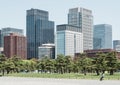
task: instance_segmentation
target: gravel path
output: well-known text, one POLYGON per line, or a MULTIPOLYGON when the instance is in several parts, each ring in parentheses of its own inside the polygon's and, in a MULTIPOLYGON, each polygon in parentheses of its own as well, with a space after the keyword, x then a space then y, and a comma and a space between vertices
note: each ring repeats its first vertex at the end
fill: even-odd
POLYGON ((101 81, 97 80, 88 80, 74 79, 58 79, 44 78, 27 78, 13 77, 0 77, 0 85, 120 85, 120 81, 116 80, 105 80, 101 81))

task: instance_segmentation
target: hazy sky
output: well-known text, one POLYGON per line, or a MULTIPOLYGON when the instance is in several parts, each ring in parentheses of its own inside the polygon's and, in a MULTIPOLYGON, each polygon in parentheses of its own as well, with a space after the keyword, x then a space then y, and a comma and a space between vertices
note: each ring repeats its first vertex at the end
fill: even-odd
POLYGON ((12 27, 17 28, 24 29, 25 32, 26 26, 26 10, 33 8, 35 8, 43 10, 49 11, 49 19, 56 22, 55 23, 56 25, 61 24, 67 23, 67 15, 69 8, 80 7, 86 8, 92 10, 93 12, 94 20, 94 24, 111 24, 113 27, 113 39, 120 39, 120 0, 0 0, 0 28, 8 27, 12 27))

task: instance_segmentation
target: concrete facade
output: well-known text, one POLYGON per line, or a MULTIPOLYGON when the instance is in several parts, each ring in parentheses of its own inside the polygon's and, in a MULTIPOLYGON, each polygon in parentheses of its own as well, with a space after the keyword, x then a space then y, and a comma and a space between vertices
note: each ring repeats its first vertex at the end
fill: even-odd
POLYGON ((57 55, 62 54, 65 56, 70 56, 74 57, 74 54, 79 52, 80 53, 84 52, 83 51, 83 34, 82 34, 77 26, 67 25, 63 24, 65 25, 58 25, 57 28, 57 35, 56 44, 56 48, 57 52, 56 53, 57 55))
POLYGON ((68 23, 69 25, 78 26, 79 28, 80 30, 81 28, 81 32, 83 33, 83 48, 84 50, 93 49, 93 18, 92 11, 84 8, 78 8, 80 7, 76 8, 69 9, 68 18, 68 23))

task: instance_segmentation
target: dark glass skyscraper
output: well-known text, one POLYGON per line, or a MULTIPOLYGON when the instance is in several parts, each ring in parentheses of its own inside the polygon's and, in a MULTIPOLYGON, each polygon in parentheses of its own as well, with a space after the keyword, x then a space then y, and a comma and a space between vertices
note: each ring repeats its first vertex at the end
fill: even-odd
POLYGON ((37 9, 29 9, 31 10, 27 10, 26 22, 27 26, 26 29, 27 27, 26 31, 27 39, 27 53, 28 59, 33 58, 38 58, 38 47, 42 45, 42 44, 49 43, 54 43, 54 23, 53 21, 49 21, 49 15, 47 11, 45 11, 37 9))

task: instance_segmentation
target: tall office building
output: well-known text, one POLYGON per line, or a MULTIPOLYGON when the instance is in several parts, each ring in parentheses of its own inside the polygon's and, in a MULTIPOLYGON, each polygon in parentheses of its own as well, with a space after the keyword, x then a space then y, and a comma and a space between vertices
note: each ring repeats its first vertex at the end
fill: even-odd
POLYGON ((94 26, 94 30, 93 34, 94 38, 93 43, 94 49, 111 49, 112 47, 112 26, 108 24, 98 24, 100 25, 96 25, 94 26))
POLYGON ((120 52, 120 40, 114 40, 113 43, 113 49, 120 52))
POLYGON ((1 33, 1 42, 0 40, 1 44, 1 47, 4 47, 4 36, 7 36, 11 33, 16 33, 20 35, 24 35, 23 30, 22 29, 12 28, 8 27, 6 28, 2 28, 1 33))
POLYGON ((26 27, 27 43, 27 54, 29 59, 32 58, 38 58, 38 47, 42 45, 42 44, 49 43, 54 43, 54 23, 53 21, 49 21, 49 15, 47 11, 45 11, 37 9, 29 9, 31 10, 27 10, 26 23, 27 21, 26 26, 28 27, 26 27))
POLYGON ((69 9, 68 18, 68 24, 71 25, 77 26, 80 27, 81 30, 83 34, 83 48, 84 50, 93 49, 93 18, 92 11, 84 8, 71 8, 73 9, 69 9))
POLYGON ((15 56, 19 57, 23 59, 27 59, 27 49, 26 45, 27 47, 26 37, 23 36, 18 34, 12 33, 10 33, 10 35, 4 37, 4 53, 6 57, 10 58, 15 56))
POLYGON ((82 53, 83 51, 83 36, 81 32, 80 33, 81 29, 80 31, 79 27, 70 25, 62 24, 64 25, 58 25, 57 28, 56 44, 56 53, 57 55, 62 54, 66 56, 68 55, 74 57, 75 53, 82 53))

